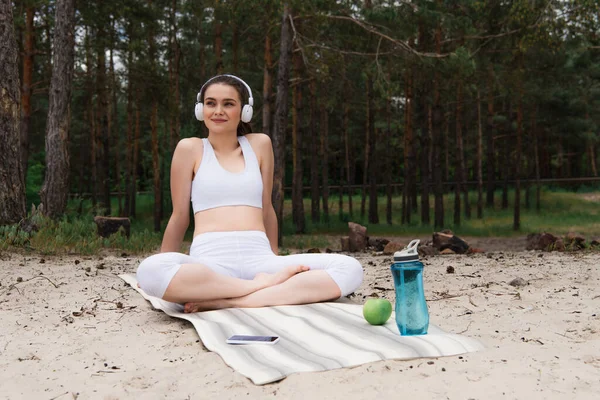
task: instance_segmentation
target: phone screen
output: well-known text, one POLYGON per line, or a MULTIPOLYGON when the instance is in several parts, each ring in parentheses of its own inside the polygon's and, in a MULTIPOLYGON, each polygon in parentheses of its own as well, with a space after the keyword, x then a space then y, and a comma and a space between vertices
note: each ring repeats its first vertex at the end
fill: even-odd
POLYGON ((261 336, 241 335, 234 335, 229 338, 230 341, 244 341, 265 342, 273 342, 277 340, 279 338, 276 336, 261 336))

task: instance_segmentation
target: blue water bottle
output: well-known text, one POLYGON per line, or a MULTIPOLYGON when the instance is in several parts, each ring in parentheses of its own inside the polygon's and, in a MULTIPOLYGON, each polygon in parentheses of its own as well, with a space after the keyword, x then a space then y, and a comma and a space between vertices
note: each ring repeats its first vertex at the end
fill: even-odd
POLYGON ((394 253, 394 262, 391 266, 392 275, 394 279, 396 299, 395 308, 395 316, 397 325, 401 335, 419 335, 426 334, 428 330, 429 320, 429 315, 424 293, 423 282, 423 265, 419 260, 417 248, 420 240, 412 240, 407 247, 400 251, 394 253))

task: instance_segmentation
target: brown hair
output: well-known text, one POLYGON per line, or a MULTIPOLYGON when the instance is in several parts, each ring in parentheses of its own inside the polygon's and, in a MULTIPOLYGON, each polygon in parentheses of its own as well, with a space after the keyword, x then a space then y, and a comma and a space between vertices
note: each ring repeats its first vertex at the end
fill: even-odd
MULTIPOLYGON (((241 105, 242 109, 245 104, 248 104, 249 94, 244 84, 237 79, 231 76, 225 75, 219 75, 212 78, 207 82, 202 90, 201 95, 200 101, 204 104, 204 99, 205 93, 208 88, 214 84, 223 84, 234 87, 238 93, 242 103, 241 105)), ((242 136, 248 133, 252 133, 252 128, 250 124, 240 120, 237 129, 237 136, 242 136)))

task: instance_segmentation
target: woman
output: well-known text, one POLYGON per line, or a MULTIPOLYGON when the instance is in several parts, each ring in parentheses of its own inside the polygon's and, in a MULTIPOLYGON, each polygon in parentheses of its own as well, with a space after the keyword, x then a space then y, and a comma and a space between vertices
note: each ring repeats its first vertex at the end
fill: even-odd
POLYGON ((351 293, 362 283, 363 271, 359 262, 351 257, 335 254, 300 254, 278 257, 277 222, 271 199, 274 159, 271 141, 266 134, 250 133, 253 99, 249 86, 239 78, 231 75, 220 75, 210 79, 201 88, 195 110, 197 119, 204 122, 209 131, 207 139, 189 138, 181 140, 174 151, 171 170, 171 187, 173 212, 165 231, 160 253, 144 260, 138 268, 137 277, 141 288, 149 294, 171 302, 184 303, 186 312, 234 307, 256 307, 301 304, 333 300, 351 293), (178 252, 189 223, 190 198, 194 214, 194 236, 189 256, 178 252))

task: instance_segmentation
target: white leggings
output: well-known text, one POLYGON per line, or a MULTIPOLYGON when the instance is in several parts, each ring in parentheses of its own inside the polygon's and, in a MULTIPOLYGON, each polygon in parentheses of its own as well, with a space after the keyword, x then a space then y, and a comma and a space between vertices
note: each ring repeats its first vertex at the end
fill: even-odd
POLYGON ((312 270, 325 270, 340 288, 341 295, 345 296, 353 292, 359 287, 363 279, 363 270, 359 261, 349 256, 338 254, 299 254, 284 256, 277 256, 272 251, 266 234, 261 231, 233 231, 229 232, 211 232, 198 235, 194 238, 190 250, 190 255, 174 252, 162 253, 151 256, 142 261, 137 270, 137 279, 141 287, 146 293, 156 297, 162 298, 171 280, 178 271, 182 264, 201 264, 220 274, 247 280, 253 279, 258 272, 275 273, 286 267, 299 265, 308 266, 312 270))

